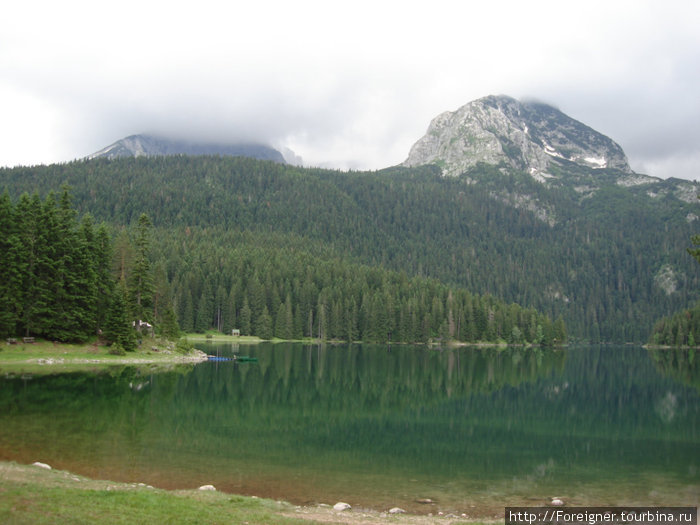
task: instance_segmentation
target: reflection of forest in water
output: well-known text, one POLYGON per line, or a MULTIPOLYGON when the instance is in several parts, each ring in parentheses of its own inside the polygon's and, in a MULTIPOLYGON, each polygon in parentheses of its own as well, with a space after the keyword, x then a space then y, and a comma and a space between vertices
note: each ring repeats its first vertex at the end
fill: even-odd
POLYGON ((650 357, 663 374, 671 377, 676 381, 688 386, 693 386, 700 394, 700 365, 698 361, 700 358, 700 353, 694 348, 673 348, 655 349, 657 348, 648 350, 650 357))
POLYGON ((371 469, 387 474, 494 480, 534 474, 560 484, 572 476, 579 481, 604 477, 622 480, 652 472, 675 476, 687 483, 698 483, 700 441, 698 392, 681 384, 642 349, 627 347, 590 347, 566 350, 509 348, 460 348, 439 350, 407 346, 394 347, 361 345, 317 346, 265 344, 242 348, 242 353, 258 357, 258 363, 209 362, 176 372, 150 374, 128 367, 101 374, 74 374, 2 380, 0 394, 0 450, 8 458, 18 443, 31 443, 62 458, 77 449, 95 461, 170 462, 178 468, 235 468, 245 477, 243 462, 255 469, 268 465, 347 472, 371 469))

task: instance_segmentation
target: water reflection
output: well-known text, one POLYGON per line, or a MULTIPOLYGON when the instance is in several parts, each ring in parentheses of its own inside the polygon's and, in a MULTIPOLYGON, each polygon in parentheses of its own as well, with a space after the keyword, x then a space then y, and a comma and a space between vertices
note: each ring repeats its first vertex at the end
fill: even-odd
MULTIPOLYGON (((301 502, 356 498, 357 503, 378 507, 401 502, 405 509, 418 497, 431 497, 454 509, 481 500, 521 501, 553 494, 575 496, 579 503, 669 503, 669 493, 676 492, 675 503, 697 504, 700 449, 698 392, 659 372, 675 368, 636 347, 598 347, 564 350, 462 348, 433 350, 422 347, 273 345, 265 344, 235 350, 259 358, 257 363, 211 362, 173 372, 154 374, 127 367, 96 373, 5 379, 0 384, 0 454, 5 458, 44 461, 91 475, 148 482, 158 486, 189 487, 211 482, 221 489, 278 497, 301 502)), ((223 355, 235 349, 209 346, 206 351, 223 355)))

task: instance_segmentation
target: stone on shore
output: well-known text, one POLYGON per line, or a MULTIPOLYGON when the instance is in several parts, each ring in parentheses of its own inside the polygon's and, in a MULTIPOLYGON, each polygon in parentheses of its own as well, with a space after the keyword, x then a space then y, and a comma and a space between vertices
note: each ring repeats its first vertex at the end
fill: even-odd
POLYGON ((34 466, 49 470, 50 470, 53 468, 47 464, 39 462, 34 462, 33 465, 34 466))
POLYGON ((216 488, 212 485, 203 485, 198 488, 198 490, 203 491, 216 491, 216 488))
POLYGON ((390 515, 391 514, 402 514, 406 512, 404 509, 398 507, 394 507, 388 511, 390 515))
POLYGON ((337 511, 341 511, 350 510, 352 506, 347 503, 341 502, 337 502, 332 508, 337 511))

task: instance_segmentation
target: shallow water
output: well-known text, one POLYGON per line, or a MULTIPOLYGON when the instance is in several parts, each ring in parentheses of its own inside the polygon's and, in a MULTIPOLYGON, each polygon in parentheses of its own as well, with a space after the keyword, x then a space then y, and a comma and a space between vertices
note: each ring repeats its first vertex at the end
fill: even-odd
POLYGON ((697 505, 700 497, 700 383, 697 364, 688 350, 653 352, 635 347, 585 347, 562 350, 461 348, 440 350, 409 346, 263 344, 251 346, 202 346, 210 354, 256 356, 258 363, 210 362, 153 375, 133 367, 117 367, 93 372, 0 378, 0 458, 28 462, 38 461, 98 478, 142 482, 165 488, 190 488, 212 483, 220 490, 282 499, 301 504, 347 502, 356 506, 383 509, 398 506, 416 512, 453 512, 477 516, 500 515, 505 505, 537 505, 555 495, 577 505, 697 505), (435 504, 416 503, 429 497, 435 504))

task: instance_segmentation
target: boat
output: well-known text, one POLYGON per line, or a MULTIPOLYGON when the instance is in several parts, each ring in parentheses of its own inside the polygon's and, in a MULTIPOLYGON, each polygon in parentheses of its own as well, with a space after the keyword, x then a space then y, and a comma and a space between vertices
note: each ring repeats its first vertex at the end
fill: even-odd
POLYGON ((210 361, 233 361, 234 359, 230 357, 217 356, 211 355, 207 355, 207 359, 210 361))
POLYGON ((227 356, 221 356, 207 355, 207 359, 210 361, 217 361, 215 362, 223 361, 227 361, 250 362, 257 362, 259 358, 248 356, 241 356, 235 355, 231 357, 227 356))

